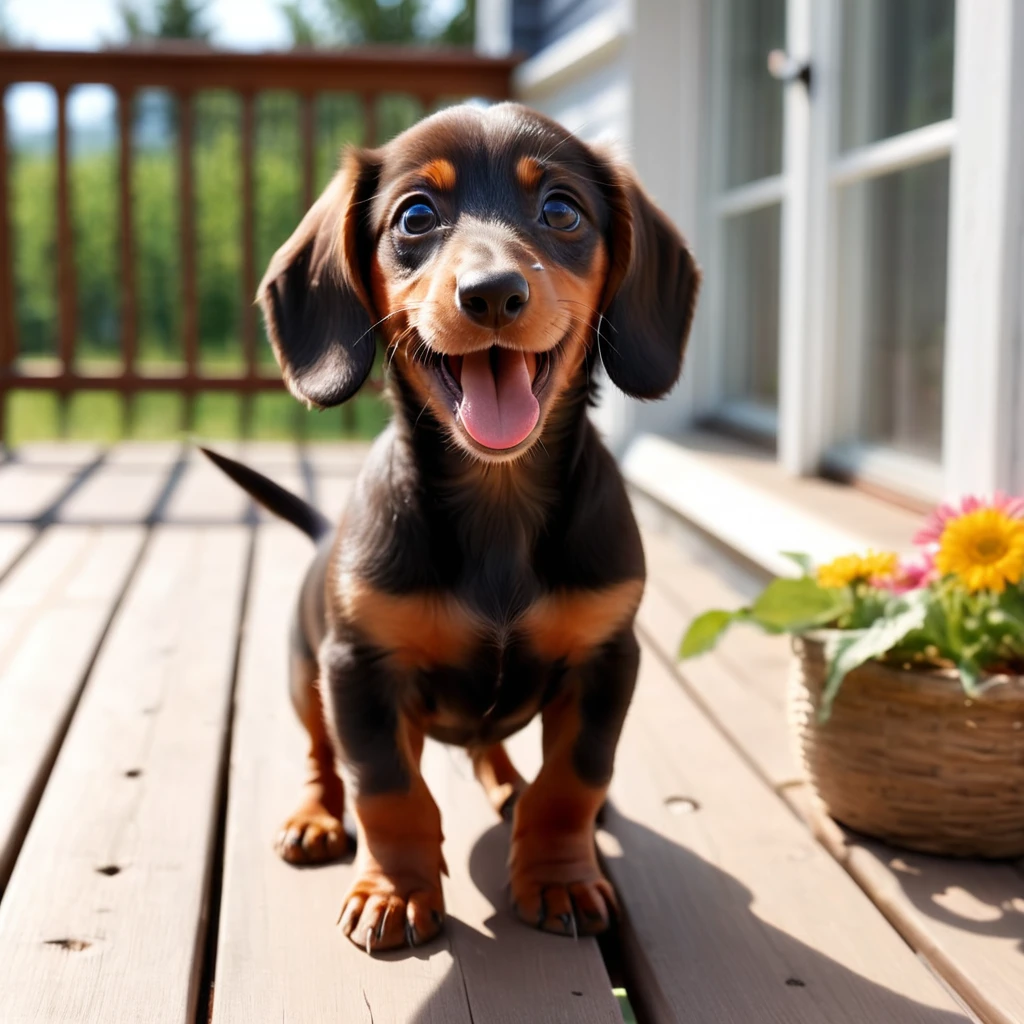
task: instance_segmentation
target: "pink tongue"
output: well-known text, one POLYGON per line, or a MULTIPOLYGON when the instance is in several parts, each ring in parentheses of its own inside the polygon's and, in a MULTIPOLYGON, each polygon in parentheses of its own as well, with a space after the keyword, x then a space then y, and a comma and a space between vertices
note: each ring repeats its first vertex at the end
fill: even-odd
POLYGON ((539 404, 532 391, 532 382, 524 352, 497 348, 494 368, 492 372, 492 353, 487 350, 466 355, 463 360, 460 380, 463 396, 459 409, 463 424, 468 432, 479 444, 492 449, 509 449, 522 442, 534 428, 539 418, 539 404))

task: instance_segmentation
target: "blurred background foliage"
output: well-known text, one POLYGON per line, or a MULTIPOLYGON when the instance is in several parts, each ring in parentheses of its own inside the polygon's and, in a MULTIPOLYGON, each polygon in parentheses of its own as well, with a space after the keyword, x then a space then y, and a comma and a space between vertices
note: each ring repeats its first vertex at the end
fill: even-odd
MULTIPOLYGON (((194 185, 195 258, 201 372, 206 376, 243 371, 241 336, 243 265, 241 98, 229 92, 205 91, 194 96, 192 162, 194 185)), ((174 97, 159 89, 137 93, 132 112, 132 224, 137 303, 137 361, 141 373, 163 375, 181 372, 181 257, 178 132, 180 112, 174 97)), ((83 373, 117 373, 121 365, 119 167, 116 107, 103 122, 77 123, 74 90, 69 97, 70 180, 78 324, 77 359, 83 373)), ((9 170, 17 320, 22 361, 54 360, 58 336, 55 131, 12 138, 9 170)), ((255 101, 253 247, 257 277, 304 214, 299 98, 289 93, 260 93, 255 101)), ((55 394, 14 391, 8 406, 11 442, 66 435, 106 440, 122 436, 169 437, 181 429, 183 396, 153 391, 125 404, 115 393, 94 392, 75 395, 62 417, 55 394)), ((212 436, 293 437, 373 436, 387 417, 381 398, 365 392, 341 409, 311 414, 283 392, 258 395, 248 411, 239 395, 211 391, 198 397, 193 410, 196 431, 212 436)), ((448 40, 453 23, 472 15, 471 5, 440 28, 430 26, 422 0, 403 0, 387 6, 372 0, 322 0, 308 13, 292 3, 286 12, 296 45, 385 41, 394 43, 448 40)), ((147 6, 128 0, 120 7, 124 40, 135 44, 182 38, 203 42, 211 32, 201 0, 160 0, 147 6)), ((342 147, 364 141, 364 113, 357 95, 324 93, 315 98, 314 189, 320 191, 333 173, 342 147)), ((411 96, 388 95, 377 98, 376 122, 383 142, 427 114, 411 96)), ((261 334, 257 345, 261 372, 277 374, 270 347, 261 334)))

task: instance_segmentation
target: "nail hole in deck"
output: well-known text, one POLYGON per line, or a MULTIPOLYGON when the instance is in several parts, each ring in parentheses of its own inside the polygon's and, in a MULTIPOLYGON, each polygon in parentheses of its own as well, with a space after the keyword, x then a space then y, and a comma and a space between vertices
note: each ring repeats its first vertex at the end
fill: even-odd
POLYGON ((696 812, 699 808, 699 803, 695 800, 691 798, 679 796, 672 796, 665 799, 664 803, 669 812, 676 815, 682 815, 696 812))
POLYGON ((126 778, 132 778, 132 779, 140 777, 142 774, 142 770, 137 768, 126 770, 124 774, 126 778))
POLYGON ((785 985, 792 987, 806 987, 806 983, 798 978, 792 977, 786 980, 785 985))
POLYGON ((115 876, 121 872, 122 868, 117 865, 106 865, 96 869, 97 873, 110 877, 115 876))
POLYGON ((582 997, 583 993, 580 991, 573 990, 571 995, 578 997, 582 997))
POLYGON ((82 951, 90 947, 91 943, 85 940, 65 938, 60 939, 46 940, 44 944, 60 948, 66 951, 71 951, 75 952, 82 951))

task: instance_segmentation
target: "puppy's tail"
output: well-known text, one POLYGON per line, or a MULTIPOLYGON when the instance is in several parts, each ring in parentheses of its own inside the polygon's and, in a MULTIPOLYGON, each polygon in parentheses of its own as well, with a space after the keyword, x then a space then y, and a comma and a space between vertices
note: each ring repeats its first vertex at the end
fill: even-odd
POLYGON ((318 541, 333 529, 329 520, 304 500, 247 466, 201 446, 199 450, 238 485, 269 511, 297 527, 314 541, 318 541))

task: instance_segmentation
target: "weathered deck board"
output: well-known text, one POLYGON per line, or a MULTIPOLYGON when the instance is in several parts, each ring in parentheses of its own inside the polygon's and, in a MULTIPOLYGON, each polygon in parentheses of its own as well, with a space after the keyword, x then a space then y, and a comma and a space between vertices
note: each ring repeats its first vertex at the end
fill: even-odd
MULTIPOLYGON (((753 630, 739 628, 725 637, 715 652, 686 664, 681 677, 692 696, 721 726, 776 788, 793 782, 801 777, 792 752, 782 704, 785 692, 777 688, 778 670, 788 664, 785 640, 760 637, 761 664, 765 663, 764 640, 775 650, 775 672, 765 672, 760 685, 752 685, 748 677, 733 670, 735 665, 742 662, 747 643, 755 636, 753 630), (765 691, 769 685, 777 689, 773 700, 765 691)), ((700 572, 693 570, 669 542, 644 534, 649 564, 658 568, 651 573, 638 616, 638 625, 665 659, 674 660, 684 628, 695 615, 719 602, 726 607, 738 606, 744 601, 737 592, 704 597, 700 572), (688 582, 694 595, 686 606, 679 601, 665 579, 688 582), (694 605, 698 599, 707 603, 694 605)))
MULTIPOLYGON (((762 685, 775 689, 777 701, 758 700, 732 668, 741 662, 752 632, 740 629, 722 645, 730 651, 728 662, 716 653, 677 667, 675 675, 696 693, 722 730, 744 751, 761 773, 808 822, 826 847, 859 883, 910 944, 955 989, 981 1019, 992 1024, 1024 1024, 1024 878, 1010 865, 931 858, 896 850, 843 829, 817 811, 804 784, 794 785, 779 752, 783 745, 796 773, 783 706, 789 658, 784 640, 757 637, 759 651, 772 644, 779 652, 774 664, 761 657, 762 685)), ((709 598, 700 572, 691 572, 683 550, 648 531, 644 543, 658 555, 650 560, 652 580, 639 620, 647 638, 666 660, 674 659, 678 640, 690 617, 715 604, 740 605, 749 595, 749 590, 730 586, 719 577, 717 590, 709 598)))
POLYGON ((784 1021, 788 1024, 887 1022, 951 1022, 969 1020, 845 872, 824 851, 687 698, 649 647, 644 653, 641 677, 619 750, 602 850, 627 912, 624 944, 638 999, 655 1021, 696 1020, 710 1022, 784 1021))
POLYGON ((103 463, 57 510, 57 521, 70 523, 143 523, 151 516, 168 483, 168 478, 181 454, 181 445, 176 443, 126 443, 111 449, 103 463))
MULTIPOLYGON (((651 584, 639 618, 647 646, 641 682, 624 738, 602 850, 628 910, 624 935, 635 1001, 645 1002, 652 1021, 950 1022, 968 1019, 770 790, 775 786, 915 949, 991 1024, 1024 1024, 1024 883, 1014 866, 946 861, 893 852, 816 817, 795 777, 784 718, 785 644, 739 630, 716 655, 677 668, 671 662, 687 618, 711 605, 741 603, 755 582, 698 539, 686 545, 648 533, 651 584)), ((195 1022, 207 1009, 196 1005, 235 644, 247 556, 246 500, 235 486, 191 454, 179 468, 176 447, 123 446, 104 454, 93 446, 33 446, 0 467, 0 518, 30 522, 55 510, 77 523, 146 522, 164 496, 163 516, 187 526, 157 526, 100 651, 0 906, 0 1024, 195 1022)), ((307 539, 263 516, 240 673, 230 786, 214 1003, 215 1021, 518 1022, 613 1022, 619 1018, 596 946, 532 932, 512 919, 503 889, 507 826, 497 823, 462 756, 429 743, 423 763, 445 817, 449 926, 444 938, 414 953, 366 958, 333 925, 351 865, 304 871, 279 863, 269 842, 295 797, 303 766, 303 737, 286 699, 284 651, 295 585, 312 551, 307 539)), ((34 805, 90 660, 138 555, 142 526, 32 526, 0 524, 0 597, 0 888, 24 829, 22 807, 34 805)), ((336 519, 365 454, 365 446, 216 445, 314 501, 336 519)), ((510 743, 516 764, 529 776, 539 759, 534 727, 510 743)))
POLYGON ((31 527, 19 525, 1 525, 0 530, 0 578, 2 578, 11 565, 24 551, 35 535, 31 527))
POLYGON ((787 799, 806 817, 816 835, 853 876, 889 919, 986 1024, 1024 1024, 1024 877, 1009 864, 945 859, 898 850, 854 834, 821 813, 813 804, 805 787, 787 792, 787 799))
POLYGON ((191 1024, 202 950, 213 829, 248 548, 248 531, 235 527, 203 529, 157 527, 94 668, 0 906, 0 976, 4 1024, 137 1024, 191 1024))
POLYGON ((126 527, 83 529, 56 526, 47 531, 36 546, 0 587, 0 780, 0 891, 6 882, 31 811, 47 775, 89 667, 142 542, 142 529, 126 527))
POLYGON ((621 1024, 621 1017, 596 940, 585 938, 575 941, 528 928, 516 919, 510 908, 507 891, 509 826, 499 821, 474 778, 466 753, 428 742, 424 755, 424 774, 442 812, 446 859, 451 874, 445 886, 448 915, 447 935, 465 987, 473 1019, 478 1024, 569 1024, 621 1024))
MULTIPOLYGON (((284 450, 280 445, 267 443, 249 442, 240 450, 238 457, 249 466, 272 479, 282 487, 308 500, 310 496, 307 485, 307 481, 302 471, 300 455, 297 447, 291 446, 284 450)), ((268 523, 281 521, 256 504, 256 511, 259 521, 268 523)))
POLYGON ((302 452, 303 456, 310 464, 318 475, 354 477, 361 468, 371 447, 370 443, 358 442, 330 443, 313 442, 303 447, 302 452))
POLYGON ((46 514, 62 496, 68 493, 82 477, 86 477, 102 453, 94 446, 68 446, 67 451, 60 446, 27 446, 16 453, 15 457, 0 467, 0 520, 13 521, 32 521, 46 514))
POLYGON ((368 445, 312 445, 303 450, 303 459, 311 480, 313 503, 333 521, 337 521, 353 487, 360 468, 368 450, 368 445))
MULTIPOLYGON (((183 472, 169 498, 162 517, 164 521, 186 523, 236 523, 245 521, 254 506, 244 491, 206 458, 195 445, 189 445, 184 454, 183 472)), ((248 465, 296 493, 308 498, 301 469, 298 450, 294 446, 270 445, 253 442, 210 442, 205 446, 219 453, 248 465)), ((270 517, 261 510, 258 517, 269 521, 270 517)))
MULTIPOLYGON (((244 522, 250 503, 244 492, 200 452, 196 446, 190 445, 187 450, 182 474, 170 496, 163 514, 163 521, 181 523, 244 522)), ((232 458, 242 458, 239 444, 211 443, 210 447, 232 458)))
POLYGON ((271 847, 273 839, 297 798, 305 767, 305 737, 288 701, 286 680, 288 624, 295 593, 312 551, 309 541, 289 526, 270 525, 260 528, 255 554, 252 592, 241 653, 229 788, 222 898, 213 1009, 213 1024, 250 1024, 283 1020, 314 1024, 333 1022, 409 1022, 467 1024, 471 1019, 464 988, 448 941, 435 942, 409 956, 394 953, 368 957, 341 934, 335 923, 353 867, 348 863, 300 870, 281 861, 271 847))

